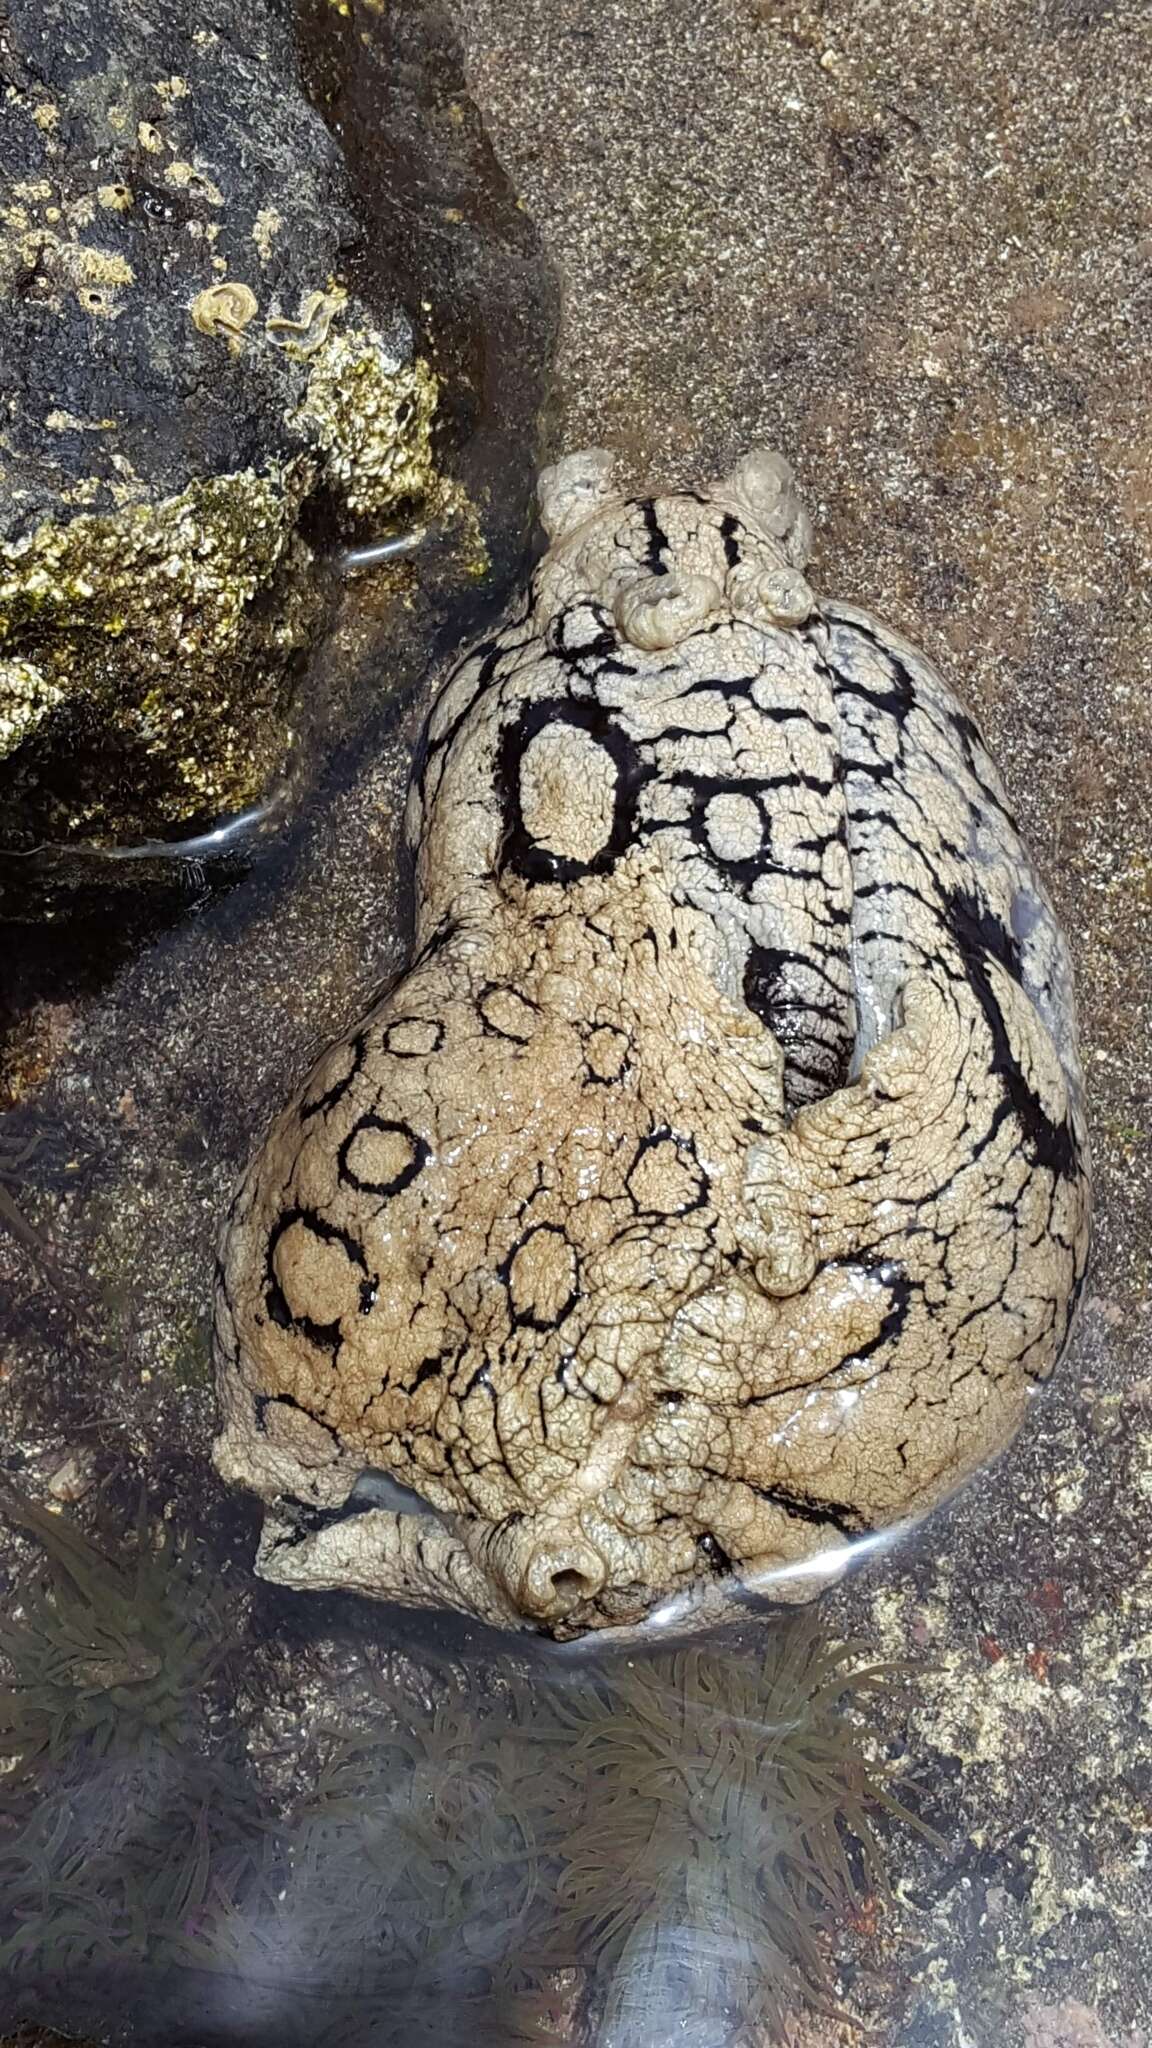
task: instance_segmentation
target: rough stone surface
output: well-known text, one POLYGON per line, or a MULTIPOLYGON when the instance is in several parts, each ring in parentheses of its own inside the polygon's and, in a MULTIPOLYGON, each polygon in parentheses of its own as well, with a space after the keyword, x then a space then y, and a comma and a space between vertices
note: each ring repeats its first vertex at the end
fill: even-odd
POLYGON ((322 499, 332 529, 385 525, 402 508, 418 512, 433 483, 429 442, 437 384, 394 293, 380 276, 367 304, 351 281, 364 230, 341 146, 305 93, 290 8, 222 0, 206 12, 126 0, 76 0, 42 9, 13 0, 0 31, 7 94, 1 151, 0 278, 9 310, 0 347, 5 402, 0 442, 0 789, 5 844, 26 849, 45 839, 138 837, 203 824, 255 801, 286 758, 289 682, 326 609, 312 551, 297 531, 304 504, 322 499))
POLYGON ((811 525, 786 464, 755 450, 726 478, 682 494, 620 500, 605 453, 568 457, 541 480, 550 547, 499 631, 478 641, 451 673, 434 707, 408 809, 418 888, 414 965, 365 1020, 324 1055, 272 1132, 230 1210, 216 1303, 222 1471, 269 1501, 259 1569, 278 1582, 452 1606, 563 1636, 643 1620, 672 1595, 701 1624, 754 1590, 803 1600, 841 1571, 852 1538, 922 1513, 1006 1444, 1062 1350, 1085 1269, 1089 1200, 1069 967, 1063 943, 972 720, 921 657, 864 613, 817 597, 805 580, 811 525), (409 1491, 337 1520, 366 1467, 409 1491), (329 1510, 312 1534, 293 1514, 329 1510))
POLYGON ((1152 2029, 1148 1854, 1152 1597, 1147 1540, 1152 1461, 1147 1358, 1150 1319, 1152 987, 1147 580, 1152 541, 1148 430, 1152 19, 1142 1, 988 0, 962 10, 902 0, 785 4, 482 0, 460 12, 472 84, 499 148, 559 267, 567 310, 558 363, 566 444, 613 441, 635 481, 715 473, 756 441, 782 446, 812 489, 821 542, 814 575, 866 600, 934 657, 980 721, 1069 935, 1080 988, 1098 1187, 1096 1254, 1077 1346, 1010 1457, 898 1554, 828 1604, 881 1646, 934 1661, 907 1731, 954 1852, 902 1873, 899 1909, 865 1951, 851 1997, 900 2048, 1021 2048, 1035 2010, 1079 2004, 1115 2045, 1152 2029))
MULTIPOLYGON (((504 594, 500 579, 524 549, 537 465, 535 432, 546 383, 554 318, 553 289, 528 217, 518 208, 468 101, 453 40, 437 7, 409 6, 383 36, 377 10, 346 17, 326 5, 302 24, 302 47, 313 89, 340 132, 356 205, 367 217, 385 187, 393 203, 366 238, 365 271, 377 266, 427 319, 444 396, 444 467, 478 513, 478 543, 434 534, 421 553, 344 582, 331 632, 305 678, 316 730, 316 761, 306 803, 276 821, 244 886, 217 892, 211 859, 158 863, 170 928, 160 935, 131 863, 106 863, 66 930, 4 924, 2 1107, 12 1113, 0 1141, 0 1194, 11 1189, 13 1211, 67 1244, 68 1287, 42 1242, 3 1295, 6 1335, 0 1439, 23 1443, 44 1394, 21 1368, 39 1351, 41 1373, 61 1343, 78 1369, 53 1380, 49 1408, 77 1393, 90 1431, 107 1401, 134 1409, 77 1363, 94 1340, 105 1365, 118 1356, 147 1407, 152 1373, 184 1414, 155 1412, 135 1441, 180 1443, 199 1405, 204 1444, 209 1430, 204 1276, 217 1220, 249 1147, 249 1121, 266 1115, 305 1059, 330 992, 343 987, 355 1008, 391 970, 403 945, 405 882, 396 857, 412 741, 427 702, 420 693, 444 639, 452 644, 504 594), (258 1037, 240 1054, 242 1019, 260 1016, 258 1037), (330 923, 330 907, 343 903, 348 922, 330 923), (491 570, 477 580, 477 547, 491 570), (184 1211, 173 1235, 171 1199, 184 1211)), ((10 1231, 0 1239, 6 1259, 18 1243, 10 1231)))

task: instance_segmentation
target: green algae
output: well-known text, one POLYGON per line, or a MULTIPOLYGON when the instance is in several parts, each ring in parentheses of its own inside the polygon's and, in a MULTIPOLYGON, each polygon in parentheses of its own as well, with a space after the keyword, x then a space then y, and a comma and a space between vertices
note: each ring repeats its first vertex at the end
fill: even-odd
POLYGON ((402 364, 375 330, 363 326, 327 333, 311 359, 307 389, 295 420, 312 428, 322 452, 325 484, 355 520, 387 521, 405 503, 422 503, 433 495, 436 477, 432 454, 432 433, 439 397, 438 380, 423 358, 402 364))
POLYGON ((63 525, 47 521, 23 539, 0 544, 0 733, 10 729, 7 766, 16 784, 6 800, 14 808, 29 793, 42 837, 146 833, 244 808, 264 788, 285 755, 285 683, 291 662, 309 642, 321 614, 309 556, 294 531, 315 471, 302 458, 262 474, 251 469, 200 481, 156 505, 132 504, 111 515, 83 513, 63 525), (36 689, 29 703, 28 671, 35 671, 36 689), (22 687, 4 689, 5 673, 22 687))

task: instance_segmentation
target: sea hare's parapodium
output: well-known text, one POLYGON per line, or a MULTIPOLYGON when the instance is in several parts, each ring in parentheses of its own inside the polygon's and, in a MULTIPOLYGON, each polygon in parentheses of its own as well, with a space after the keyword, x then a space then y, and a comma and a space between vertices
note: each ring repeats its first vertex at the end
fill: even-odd
POLYGON ((835 1570, 847 1540, 925 1509, 1008 1441, 1060 1352, 1085 1266, 1089 1203, 1069 969, 1064 945, 975 726, 925 659, 863 612, 818 600, 804 579, 809 524, 782 459, 759 451, 709 488, 635 500, 613 499, 606 455, 570 457, 541 480, 541 505, 553 545, 503 625, 459 661, 435 704, 410 805, 419 899, 414 965, 376 1009, 323 1057, 271 1133, 232 1206, 218 1287, 219 1469, 271 1503, 258 1568, 277 1581, 450 1606, 564 1635, 641 1618, 663 1595, 691 1591, 713 1613, 729 1577, 802 1597, 835 1570))

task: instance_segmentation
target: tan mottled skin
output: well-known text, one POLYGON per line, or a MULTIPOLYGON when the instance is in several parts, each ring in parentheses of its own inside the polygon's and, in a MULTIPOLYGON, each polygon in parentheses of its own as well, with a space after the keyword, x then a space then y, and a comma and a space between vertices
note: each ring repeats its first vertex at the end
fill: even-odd
POLYGON ((608 457, 593 453, 560 463, 540 484, 551 545, 519 607, 454 668, 433 710, 410 808, 419 900, 414 965, 357 1029, 323 1057, 249 1169, 225 1229, 218 1294, 219 1468, 270 1503, 258 1568, 278 1581, 451 1606, 564 1635, 639 1620, 671 1594, 703 1618, 751 1586, 799 1598, 828 1580, 855 1538, 923 1511, 1005 1444, 1061 1351, 1085 1265, 1089 1207, 1069 969, 1063 943, 974 726, 925 659, 861 612, 817 600, 804 578, 808 525, 781 458, 758 452, 706 490, 625 502, 610 497, 608 457))

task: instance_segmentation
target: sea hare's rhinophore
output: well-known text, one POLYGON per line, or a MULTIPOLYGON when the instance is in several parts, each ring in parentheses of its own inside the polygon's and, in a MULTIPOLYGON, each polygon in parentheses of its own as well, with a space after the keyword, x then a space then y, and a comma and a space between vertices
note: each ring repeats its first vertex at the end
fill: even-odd
POLYGON ((273 1580, 458 1608, 563 1635, 639 1619, 672 1594, 710 1614, 741 1583, 803 1598, 836 1573, 852 1540, 922 1511, 1007 1443, 1061 1351, 1085 1265, 1089 1201, 1069 967, 1063 942, 975 726, 926 660, 862 611, 818 599, 805 579, 809 526, 782 458, 759 451, 708 488, 624 501, 610 495, 610 457, 598 451, 564 460, 540 481, 550 549, 501 627, 458 662, 434 705, 410 805, 419 899, 414 964, 380 1005, 321 1059, 248 1172, 226 1226, 218 1299, 219 1469, 270 1503, 258 1568, 273 1580))

